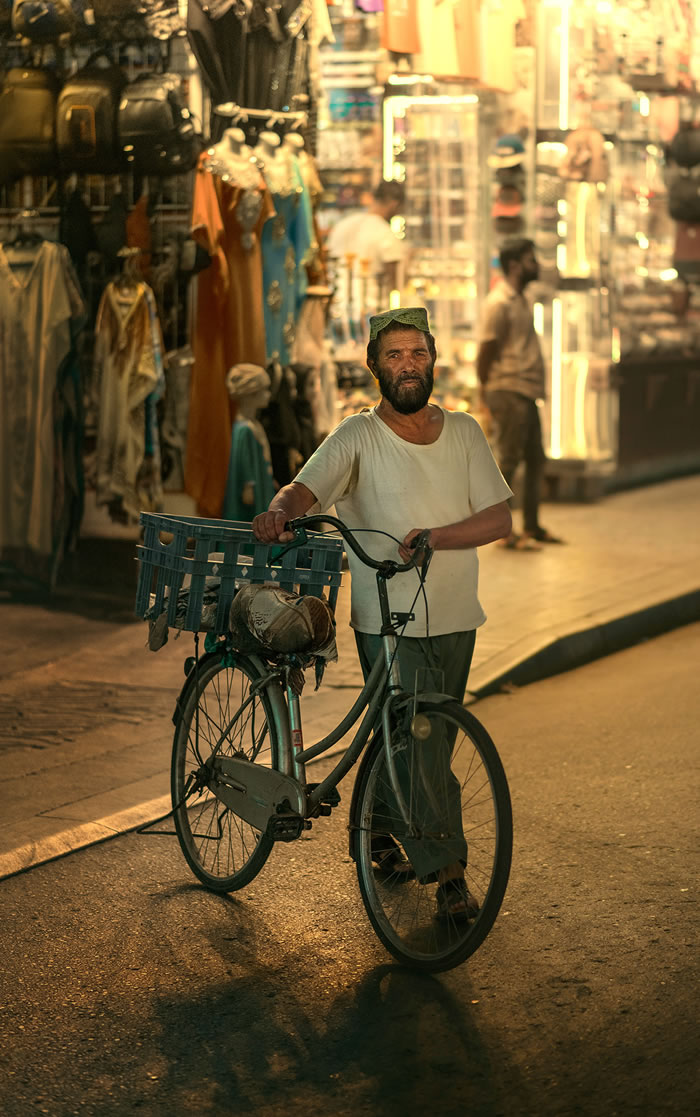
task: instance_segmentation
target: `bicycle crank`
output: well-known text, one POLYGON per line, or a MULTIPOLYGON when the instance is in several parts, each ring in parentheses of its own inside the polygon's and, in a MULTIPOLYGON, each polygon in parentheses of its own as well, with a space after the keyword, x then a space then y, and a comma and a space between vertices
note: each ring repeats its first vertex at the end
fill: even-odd
POLYGON ((210 773, 209 788, 234 814, 276 840, 290 841, 299 836, 304 827, 305 799, 302 787, 292 778, 280 772, 262 767, 245 759, 232 757, 216 756, 209 763, 210 773))

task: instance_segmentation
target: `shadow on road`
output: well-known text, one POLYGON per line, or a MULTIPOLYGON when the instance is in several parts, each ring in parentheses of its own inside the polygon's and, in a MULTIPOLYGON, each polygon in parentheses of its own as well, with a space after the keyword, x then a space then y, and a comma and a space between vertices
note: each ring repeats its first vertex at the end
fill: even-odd
POLYGON ((506 1112, 500 1086, 504 1070, 501 1052, 496 1073, 472 1013, 468 979, 461 975, 459 997, 450 990, 444 978, 417 974, 394 964, 382 964, 355 980, 341 965, 337 992, 325 978, 319 984, 310 953, 289 954, 288 938, 276 948, 274 929, 234 898, 222 897, 228 920, 226 932, 216 931, 208 940, 231 974, 230 984, 191 998, 163 998, 154 1008, 154 1020, 161 1019, 160 1049, 170 1073, 160 1081, 168 1097, 177 1102, 177 1112, 274 1114, 328 1111, 335 1114, 366 1113, 391 1117, 413 1113, 477 1112, 485 1117, 497 1117, 506 1112), (284 958, 283 965, 269 964, 275 957, 284 958))

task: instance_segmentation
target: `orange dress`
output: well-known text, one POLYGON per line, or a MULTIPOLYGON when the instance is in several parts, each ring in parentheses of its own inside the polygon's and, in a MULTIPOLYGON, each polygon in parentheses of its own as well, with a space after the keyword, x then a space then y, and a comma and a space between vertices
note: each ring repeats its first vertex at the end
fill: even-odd
POLYGON ((417 0, 385 0, 381 37, 381 46, 390 51, 396 53, 416 54, 420 53, 421 47, 418 29, 417 0))
POLYGON ((266 366, 266 353, 263 308, 262 261, 260 239, 264 223, 275 214, 272 198, 257 170, 245 186, 223 179, 207 153, 202 153, 196 173, 192 217, 192 235, 213 258, 210 266, 198 274, 196 305, 192 344, 194 359, 191 382, 185 481, 186 492, 196 501, 200 515, 217 518, 221 513, 226 488, 234 410, 225 384, 227 371, 237 363, 246 362, 266 366))

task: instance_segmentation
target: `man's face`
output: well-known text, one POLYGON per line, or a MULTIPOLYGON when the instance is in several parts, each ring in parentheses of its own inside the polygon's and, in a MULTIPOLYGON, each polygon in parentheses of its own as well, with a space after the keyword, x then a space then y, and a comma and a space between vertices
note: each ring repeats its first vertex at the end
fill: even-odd
POLYGON ((533 251, 530 251, 520 259, 521 279, 523 288, 532 282, 536 281, 539 277, 539 265, 533 251))
POLYGON ((426 337, 422 331, 412 327, 387 329, 381 336, 378 358, 372 370, 378 381, 382 395, 395 410, 402 414, 413 414, 426 406, 432 392, 434 360, 431 356, 426 337))

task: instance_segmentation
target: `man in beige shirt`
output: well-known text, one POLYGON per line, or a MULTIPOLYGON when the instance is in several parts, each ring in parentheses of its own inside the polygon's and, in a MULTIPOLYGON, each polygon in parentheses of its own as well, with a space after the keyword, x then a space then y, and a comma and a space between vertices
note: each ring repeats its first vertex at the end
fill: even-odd
POLYGON ((516 550, 540 550, 542 543, 562 542, 539 524, 540 490, 545 459, 537 401, 545 395, 544 362, 534 325, 532 310, 524 295, 526 286, 538 278, 539 270, 532 240, 518 237, 506 240, 501 248, 500 259, 503 277, 487 296, 483 311, 477 366, 484 411, 493 421, 497 444, 497 455, 502 474, 511 489, 518 465, 524 463, 525 471, 522 498, 523 532, 519 535, 513 531, 502 545, 516 550))

